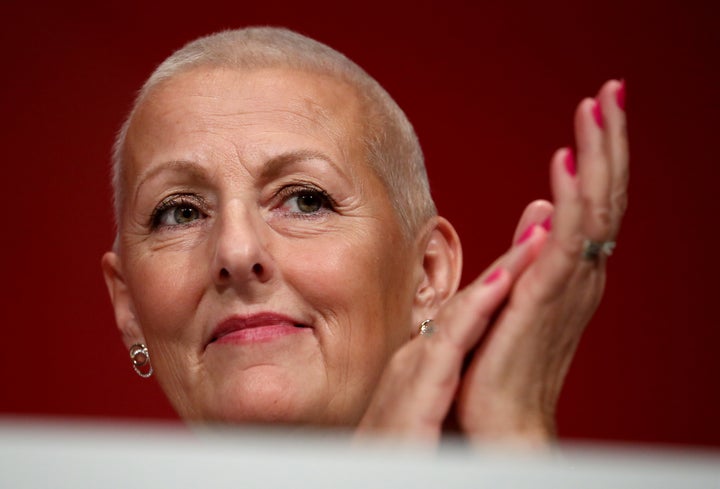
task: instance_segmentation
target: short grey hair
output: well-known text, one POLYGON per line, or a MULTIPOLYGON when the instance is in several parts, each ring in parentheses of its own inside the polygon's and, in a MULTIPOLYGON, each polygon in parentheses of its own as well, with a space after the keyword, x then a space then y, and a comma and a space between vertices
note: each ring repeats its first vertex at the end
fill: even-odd
POLYGON ((142 87, 127 118, 116 136, 112 156, 112 179, 116 222, 119 230, 121 210, 123 204, 122 181, 125 140, 134 114, 153 89, 165 81, 177 75, 201 67, 212 67, 250 70, 271 67, 284 67, 332 76, 348 83, 357 90, 365 111, 362 141, 368 163, 386 187, 404 235, 410 239, 428 219, 437 213, 430 191, 423 155, 416 133, 403 111, 377 81, 344 55, 324 44, 284 28, 252 27, 242 29, 222 31, 190 42, 174 53, 158 66, 142 87))

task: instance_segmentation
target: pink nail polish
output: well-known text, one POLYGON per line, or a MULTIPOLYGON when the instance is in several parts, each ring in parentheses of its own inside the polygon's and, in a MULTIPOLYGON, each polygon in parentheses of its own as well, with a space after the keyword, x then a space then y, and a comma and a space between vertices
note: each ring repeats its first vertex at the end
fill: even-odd
POLYGON ((500 276, 502 272, 502 268, 498 268, 485 278, 483 282, 485 284, 489 284, 496 281, 500 276))
POLYGON ((520 244, 528 240, 532 235, 534 231, 535 225, 536 224, 531 224, 531 225, 526 228, 526 229, 521 235, 516 242, 516 244, 520 244))
POLYGON ((593 117, 599 128, 603 129, 604 127, 603 116, 601 107, 597 99, 594 103, 592 110, 593 117))
POLYGON ((552 222, 551 220, 552 216, 548 216, 542 223, 541 225, 547 232, 551 231, 552 227, 552 222))
POLYGON ((625 80, 623 79, 619 88, 616 93, 616 102, 620 109, 625 110, 625 103, 626 87, 625 80))
POLYGON ((571 148, 567 148, 567 151, 564 162, 567 171, 570 175, 575 176, 577 172, 576 167, 573 151, 571 148))

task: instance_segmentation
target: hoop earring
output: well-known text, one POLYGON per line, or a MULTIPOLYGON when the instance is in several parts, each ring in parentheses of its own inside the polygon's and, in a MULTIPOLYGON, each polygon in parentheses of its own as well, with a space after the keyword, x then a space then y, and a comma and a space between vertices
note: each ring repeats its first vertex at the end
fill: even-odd
POLYGON ((133 368, 138 375, 143 378, 149 378, 153 373, 153 368, 150 361, 150 357, 148 349, 143 343, 136 343, 130 347, 129 352, 131 360, 132 360, 133 368), (146 371, 141 370, 142 367, 147 367, 146 371))

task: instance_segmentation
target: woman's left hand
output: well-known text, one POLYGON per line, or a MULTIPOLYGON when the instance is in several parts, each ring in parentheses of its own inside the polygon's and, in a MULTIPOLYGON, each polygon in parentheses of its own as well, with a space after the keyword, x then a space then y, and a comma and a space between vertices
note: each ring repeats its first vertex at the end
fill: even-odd
POLYGON ((575 117, 575 132, 577 147, 577 168, 571 149, 559 149, 552 158, 551 173, 554 207, 548 203, 529 206, 518 227, 516 238, 533 223, 538 225, 551 216, 552 229, 538 257, 515 283, 508 301, 474 352, 464 373, 456 399, 456 416, 462 430, 473 439, 482 441, 515 438, 525 443, 535 441, 541 443, 553 437, 555 429, 555 408, 565 376, 583 331, 599 303, 604 290, 607 253, 601 252, 595 258, 582 256, 589 242, 612 243, 617 236, 627 200, 628 155, 624 106, 624 84, 613 80, 604 84, 596 99, 585 99, 578 106, 575 117))

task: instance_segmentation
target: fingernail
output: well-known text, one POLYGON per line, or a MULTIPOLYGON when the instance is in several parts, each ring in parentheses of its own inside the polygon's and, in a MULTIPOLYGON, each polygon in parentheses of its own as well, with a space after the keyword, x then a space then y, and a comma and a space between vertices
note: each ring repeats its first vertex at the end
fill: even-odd
POLYGON ((502 268, 498 268, 485 278, 483 282, 485 284, 489 284, 496 281, 500 276, 502 272, 502 268))
POLYGON ((551 231, 552 227, 552 223, 551 218, 553 216, 549 216, 542 222, 541 226, 547 231, 551 231))
POLYGON ((575 176, 576 174, 576 166, 573 151, 571 148, 567 148, 567 152, 565 158, 565 166, 567 171, 570 175, 575 176))
POLYGON ((625 101, 626 89, 625 80, 623 79, 619 88, 616 93, 616 102, 620 109, 625 110, 625 101))
POLYGON ((524 242, 530 238, 534 232, 535 224, 530 224, 532 225, 528 226, 518 239, 515 244, 520 244, 524 242))
POLYGON ((595 100, 592 110, 592 113, 595 121, 601 130, 604 128, 603 116, 601 107, 597 100, 595 100))

